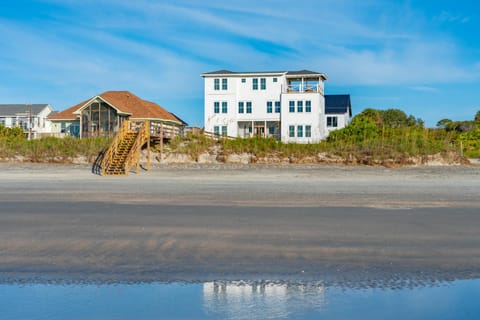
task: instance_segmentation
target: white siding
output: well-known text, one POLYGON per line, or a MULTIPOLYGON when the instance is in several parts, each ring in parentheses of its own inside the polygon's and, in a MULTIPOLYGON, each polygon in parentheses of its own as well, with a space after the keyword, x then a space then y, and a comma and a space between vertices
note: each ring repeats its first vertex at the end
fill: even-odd
POLYGON ((322 120, 324 112, 325 100, 321 94, 317 93, 287 93, 282 94, 281 125, 281 136, 283 142, 312 143, 318 142, 325 137, 325 133, 324 124, 322 120), (305 126, 311 126, 311 137, 305 137, 305 126), (295 137, 290 137, 289 126, 295 126, 295 137), (306 101, 311 101, 311 112, 306 112, 306 101), (303 126, 303 137, 298 137, 298 126, 303 126), (302 111, 298 112, 298 102, 302 101, 302 111), (290 112, 290 102, 294 102, 294 112, 290 112))
MULTIPOLYGON (((286 73, 256 73, 239 74, 218 75, 204 74, 205 92, 204 108, 205 122, 205 131, 214 132, 216 126, 222 133, 222 127, 227 126, 227 134, 234 137, 239 136, 238 122, 252 122, 252 128, 254 122, 280 122, 280 137, 282 142, 315 143, 327 137, 329 131, 326 126, 324 88, 324 81, 320 79, 319 84, 320 92, 286 92, 287 84, 286 73), (281 107, 281 113, 275 113, 275 101, 280 101, 281 107), (289 101, 295 101, 295 112, 289 112, 289 101), (295 137, 289 137, 289 129, 291 125, 295 126, 295 137), (228 106, 228 113, 222 113, 222 102, 226 102, 228 106), (222 90, 222 79, 227 79, 228 86, 227 90, 222 90), (297 101, 303 101, 303 110, 298 112, 297 101), (272 113, 267 113, 267 104, 270 100, 272 104, 272 113), (311 102, 311 111, 306 113, 306 100, 311 102), (239 102, 244 102, 244 113, 239 113, 239 102), (247 101, 252 103, 252 113, 247 113, 247 101), (219 102, 219 112, 215 114, 214 109, 215 102, 219 102), (258 79, 258 88, 254 91, 253 86, 254 79, 258 79), (311 129, 311 137, 306 137, 306 131, 308 125, 311 129), (302 127, 302 137, 298 137, 298 126, 302 127), (215 79, 218 79, 219 88, 215 91, 215 79), (266 88, 262 89, 262 78, 265 78, 266 88), (274 78, 278 79, 275 83, 274 78)), ((344 127, 349 118, 347 114, 338 117, 338 128, 344 127)))

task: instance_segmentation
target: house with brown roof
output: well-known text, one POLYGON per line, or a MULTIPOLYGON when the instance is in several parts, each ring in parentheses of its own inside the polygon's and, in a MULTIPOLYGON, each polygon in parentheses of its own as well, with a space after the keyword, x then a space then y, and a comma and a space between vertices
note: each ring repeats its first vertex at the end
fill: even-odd
POLYGON ((149 120, 152 125, 160 125, 171 135, 182 135, 186 123, 175 115, 155 103, 148 101, 142 99, 128 91, 107 91, 82 102, 61 112, 56 113, 49 118, 52 123, 52 132, 59 136, 93 137, 104 136, 113 136, 118 130, 124 120, 143 121, 149 120))

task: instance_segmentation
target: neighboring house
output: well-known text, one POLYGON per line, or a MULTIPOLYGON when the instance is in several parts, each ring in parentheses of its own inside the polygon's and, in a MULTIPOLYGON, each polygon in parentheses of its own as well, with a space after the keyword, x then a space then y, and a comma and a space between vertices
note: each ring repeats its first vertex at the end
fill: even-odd
POLYGON ((348 125, 352 117, 352 113, 350 95, 325 95, 325 105, 326 123, 326 127, 329 132, 337 129, 342 128, 348 125))
POLYGON ((22 127, 27 137, 34 138, 38 138, 50 134, 51 130, 51 123, 48 119, 49 116, 55 112, 49 104, 0 104, 0 125, 11 128, 16 127, 22 127))
POLYGON ((56 114, 51 117, 53 131, 59 136, 91 137, 104 136, 113 136, 118 130, 123 120, 150 120, 151 125, 161 125, 165 130, 166 137, 170 138, 176 135, 182 135, 186 123, 176 116, 155 103, 144 100, 133 94, 127 91, 108 91, 82 102, 70 108, 56 114))
MULTIPOLYGON (((255 72, 234 72, 226 70, 221 70, 202 74, 205 85, 205 131, 217 134, 238 137, 273 137, 284 142, 315 143, 327 137, 330 129, 327 125, 327 117, 325 104, 324 81, 328 79, 325 74, 307 70, 295 71, 255 72)), ((349 111, 329 116, 337 117, 336 128, 344 127, 350 120, 352 107, 348 106, 349 111)))

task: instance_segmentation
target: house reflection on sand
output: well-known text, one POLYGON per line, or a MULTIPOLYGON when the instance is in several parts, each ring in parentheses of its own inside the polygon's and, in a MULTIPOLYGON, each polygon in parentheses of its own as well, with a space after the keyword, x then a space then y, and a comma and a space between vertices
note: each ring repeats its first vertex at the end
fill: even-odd
POLYGON ((204 308, 206 312, 220 315, 224 318, 229 319, 253 319, 282 318, 287 317, 307 309, 321 309, 325 304, 325 288, 320 282, 298 283, 281 283, 259 282, 229 281, 215 281, 203 283, 203 290, 204 308))

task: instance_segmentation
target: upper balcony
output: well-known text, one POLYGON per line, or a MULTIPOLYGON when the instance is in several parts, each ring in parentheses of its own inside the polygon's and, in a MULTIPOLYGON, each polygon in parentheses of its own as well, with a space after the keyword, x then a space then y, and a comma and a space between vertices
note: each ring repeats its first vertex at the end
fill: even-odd
POLYGON ((300 79, 287 79, 287 83, 282 90, 282 93, 319 93, 324 96, 323 82, 316 78, 309 79, 305 78, 300 79))

